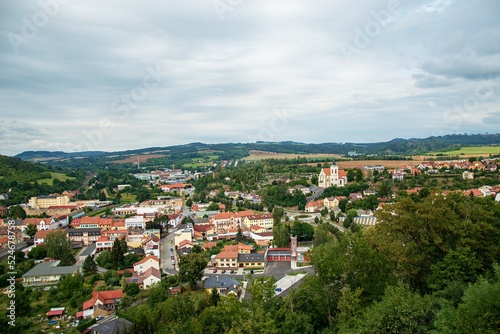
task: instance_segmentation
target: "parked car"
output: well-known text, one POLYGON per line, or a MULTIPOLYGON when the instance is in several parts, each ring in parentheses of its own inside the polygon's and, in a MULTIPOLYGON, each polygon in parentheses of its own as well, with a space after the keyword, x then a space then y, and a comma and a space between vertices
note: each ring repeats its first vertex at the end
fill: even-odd
POLYGON ((224 268, 221 272, 221 273, 225 273, 226 271, 224 268))
POLYGON ((175 265, 175 260, 170 261, 173 262, 171 263, 175 265))
POLYGON ((280 287, 276 287, 275 290, 275 292, 281 292, 282 290, 282 288, 280 287))
POLYGON ((231 269, 230 274, 234 274, 235 272, 236 271, 232 270, 231 269))
POLYGON ((217 273, 217 269, 213 269, 213 273, 217 273))
POLYGON ((99 317, 96 317, 96 321, 99 321, 105 318, 101 315, 97 316, 99 317))
POLYGON ((170 251, 173 251, 174 250, 173 247, 170 247, 170 251))

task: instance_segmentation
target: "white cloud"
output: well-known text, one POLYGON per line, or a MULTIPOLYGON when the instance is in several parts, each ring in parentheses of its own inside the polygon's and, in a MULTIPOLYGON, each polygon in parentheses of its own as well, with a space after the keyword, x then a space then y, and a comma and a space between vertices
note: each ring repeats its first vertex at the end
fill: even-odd
MULTIPOLYGON (((466 112, 449 112, 467 104, 467 97, 474 97, 481 79, 489 78, 493 89, 466 113, 481 116, 483 120, 494 117, 500 99, 498 90, 500 45, 494 42, 500 35, 496 1, 459 2, 448 0, 429 0, 416 5, 405 2, 373 0, 354 5, 348 1, 250 1, 232 2, 232 8, 221 15, 213 6, 217 1, 150 2, 89 0, 84 2, 68 1, 15 50, 9 41, 11 34, 23 37, 23 29, 42 9, 37 2, 3 2, 0 6, 0 33, 5 37, 0 43, 0 88, 3 153, 14 154, 26 150, 114 150, 135 147, 169 145, 198 141, 215 142, 260 140, 263 134, 274 139, 313 142, 381 141, 399 137, 423 137, 450 132, 492 132, 491 125, 475 117, 462 117, 466 112), (276 112, 286 107, 290 117, 284 126, 271 126, 276 112), (11 124, 22 124, 30 135, 12 136, 11 124), (342 49, 346 43, 357 49, 347 61, 342 49), (355 45, 365 38, 366 45, 355 45)), ((58 0, 42 0, 41 3, 53 3, 58 0)))

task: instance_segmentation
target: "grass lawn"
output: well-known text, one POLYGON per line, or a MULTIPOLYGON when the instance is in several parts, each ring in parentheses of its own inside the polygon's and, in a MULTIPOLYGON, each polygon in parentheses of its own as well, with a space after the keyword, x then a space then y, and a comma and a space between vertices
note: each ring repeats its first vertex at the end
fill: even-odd
POLYGON ((71 180, 75 179, 74 177, 70 177, 65 174, 61 173, 54 172, 50 172, 51 176, 51 178, 42 179, 38 180, 38 183, 45 183, 49 185, 53 185, 53 181, 56 179, 64 182, 65 181, 69 179, 71 180))
POLYGON ((124 193, 122 194, 121 195, 121 202, 125 203, 129 203, 136 202, 136 195, 135 195, 128 193, 124 193))
POLYGON ((429 153, 433 155, 441 154, 446 156, 455 155, 478 155, 476 156, 483 155, 496 154, 500 154, 500 146, 473 146, 469 147, 463 147, 458 150, 449 151, 443 152, 437 152, 429 153))

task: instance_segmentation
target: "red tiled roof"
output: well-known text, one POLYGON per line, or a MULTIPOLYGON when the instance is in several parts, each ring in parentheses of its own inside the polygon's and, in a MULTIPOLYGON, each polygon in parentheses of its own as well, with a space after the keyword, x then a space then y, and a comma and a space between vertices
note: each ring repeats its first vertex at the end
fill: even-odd
POLYGON ((46 313, 48 314, 45 315, 49 316, 53 316, 62 315, 64 313, 64 309, 59 309, 61 310, 52 310, 46 313))
MULTIPOLYGON (((34 239, 44 239, 46 238, 48 234, 58 231, 63 231, 61 230, 41 230, 37 231, 34 237, 34 239)), ((64 232, 65 234, 67 233, 65 232, 64 232)))
POLYGON ((323 168, 324 174, 328 176, 330 176, 331 175, 330 170, 330 168, 323 168))
POLYGON ((98 300, 99 300, 104 304, 114 304, 115 299, 119 299, 123 298, 123 290, 119 289, 121 290, 111 290, 94 292, 93 297, 93 298, 83 303, 83 310, 89 309, 90 308, 94 306, 97 301, 98 300))
POLYGON ((217 246, 217 243, 215 242, 205 242, 202 246, 202 248, 206 249, 210 249, 217 246))
POLYGON ((179 248, 181 248, 187 245, 189 245, 194 246, 193 242, 189 240, 184 240, 179 243, 179 248))
POLYGON ((223 251, 219 253, 216 256, 217 259, 238 258, 238 252, 236 251, 223 251))
POLYGON ((98 240, 97 241, 97 242, 101 242, 110 241, 109 237, 107 236, 100 236, 98 240))
POLYGON ((155 256, 153 255, 149 255, 147 256, 143 259, 133 264, 134 268, 136 266, 144 263, 151 259, 157 261, 159 264, 160 260, 155 256))
POLYGON ((347 177, 347 174, 345 170, 341 169, 339 169, 339 178, 347 177))
POLYGON ((2 244, 7 243, 9 239, 8 240, 8 236, 3 236, 5 237, 1 237, 0 240, 0 244, 2 244))

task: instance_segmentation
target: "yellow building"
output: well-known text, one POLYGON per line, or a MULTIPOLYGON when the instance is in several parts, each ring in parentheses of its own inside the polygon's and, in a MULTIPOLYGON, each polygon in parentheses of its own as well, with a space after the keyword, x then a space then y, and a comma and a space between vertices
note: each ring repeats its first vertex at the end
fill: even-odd
POLYGON ((50 195, 48 196, 43 196, 31 197, 28 204, 33 208, 36 208, 45 209, 52 206, 67 206, 71 199, 67 196, 59 195, 50 195))

